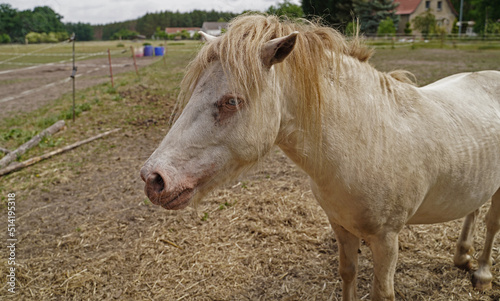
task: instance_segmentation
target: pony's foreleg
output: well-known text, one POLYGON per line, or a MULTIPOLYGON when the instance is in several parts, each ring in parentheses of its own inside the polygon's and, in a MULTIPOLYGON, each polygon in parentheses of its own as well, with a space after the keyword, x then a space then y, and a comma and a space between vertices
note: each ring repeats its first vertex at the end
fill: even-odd
POLYGON ((494 238, 497 233, 500 229, 500 191, 499 189, 492 198, 491 206, 486 216, 486 223, 487 229, 484 249, 483 250, 478 260, 478 269, 474 272, 472 280, 474 287, 480 290, 490 289, 492 286, 492 281, 493 277, 491 273, 491 255, 494 238))
POLYGON ((453 258, 455 266, 465 270, 471 270, 471 265, 470 261, 471 259, 471 255, 473 251, 473 239, 477 217, 479 213, 479 209, 466 216, 463 226, 462 231, 457 243, 454 258, 453 258))
POLYGON ((375 236, 370 237, 368 243, 373 255, 374 275, 372 290, 371 300, 377 301, 384 300, 395 300, 394 287, 394 277, 398 255, 398 233, 394 231, 383 233, 381 233, 375 236))
POLYGON ((335 233, 339 248, 339 272, 343 282, 342 285, 342 301, 356 301, 356 282, 358 263, 358 254, 360 241, 359 238, 350 233, 341 226, 334 223, 331 223, 333 229, 335 233))

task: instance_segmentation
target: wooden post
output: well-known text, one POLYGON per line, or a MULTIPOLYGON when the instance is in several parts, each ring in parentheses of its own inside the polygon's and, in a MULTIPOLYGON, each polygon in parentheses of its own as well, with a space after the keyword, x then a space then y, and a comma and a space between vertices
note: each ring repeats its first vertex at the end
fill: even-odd
POLYGON ((165 68, 166 66, 166 56, 167 52, 166 41, 165 43, 163 56, 162 60, 163 58, 163 62, 165 68))
POLYGON ((114 88, 114 84, 113 75, 112 69, 111 58, 110 50, 108 47, 108 53, 109 65, 111 80, 112 87, 114 88))
POLYGON ((120 128, 118 128, 98 135, 72 144, 62 148, 52 151, 41 156, 35 157, 19 163, 14 163, 6 168, 0 169, 0 177, 7 174, 21 169, 25 167, 29 166, 46 159, 58 154, 68 151, 77 147, 103 137, 120 130, 120 128))
POLYGON ((72 86, 73 98, 72 115, 72 119, 74 123, 75 121, 75 84, 77 67, 75 65, 75 43, 76 37, 75 33, 73 33, 71 38, 73 43, 72 47, 73 53, 73 65, 71 79, 72 77, 72 86))
POLYGON ((133 60, 136 73, 139 79, 139 76, 140 78, 136 62, 136 59, 134 51, 133 46, 130 46, 131 51, 133 60))
POLYGON ((60 120, 38 134, 15 150, 9 153, 0 160, 0 168, 3 168, 23 154, 28 150, 33 147, 39 144, 43 137, 52 135, 54 134, 63 128, 65 124, 64 120, 60 120))

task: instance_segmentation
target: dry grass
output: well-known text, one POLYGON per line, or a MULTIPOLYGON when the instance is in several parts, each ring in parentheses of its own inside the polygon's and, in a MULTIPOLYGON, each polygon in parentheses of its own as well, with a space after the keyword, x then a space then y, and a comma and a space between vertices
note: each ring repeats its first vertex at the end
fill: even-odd
MULTIPOLYGON (((109 128, 122 127, 123 131, 1 179, 0 194, 3 199, 10 190, 16 192, 18 241, 16 255, 18 292, 10 298, 2 279, 0 291, 0 299, 25 300, 341 300, 341 284, 338 272, 337 243, 325 216, 311 195, 306 177, 277 149, 253 172, 210 195, 197 210, 166 211, 147 202, 139 175, 139 168, 165 134, 168 116, 184 64, 189 56, 188 52, 173 53, 167 69, 158 64, 144 72, 140 83, 123 77, 129 84, 118 88, 119 100, 111 100, 116 94, 105 93, 103 86, 83 92, 89 99, 100 98, 100 102, 57 137, 63 137, 66 144, 109 128)), ((495 278, 492 291, 481 293, 473 290, 469 280, 471 275, 453 267, 452 256, 461 225, 460 220, 444 224, 406 227, 400 236, 400 255, 397 267, 395 286, 398 300, 500 300, 499 265, 492 267, 495 278)), ((416 52, 418 60, 429 62, 426 68, 409 69, 421 80, 434 80, 455 67, 443 58, 456 56, 455 50, 445 50, 442 61, 434 59, 435 53, 416 52)), ((361 246, 358 297, 368 301, 372 274, 371 254, 366 246, 361 246)), ((372 63, 384 70, 396 69, 388 58, 411 61, 407 51, 379 50, 372 63)), ((481 60, 500 58, 498 51, 470 53, 469 61, 482 69, 481 60)), ((483 209, 478 227, 475 258, 481 250, 484 238, 483 209)), ((0 259, 0 277, 5 280, 7 269, 5 248, 0 259)), ((498 244, 494 244, 494 260, 498 262, 498 244)), ((0 218, 0 229, 6 229, 6 218, 0 218)), ((6 208, 1 208, 0 216, 6 217, 6 208)), ((6 241, 5 230, 1 240, 6 241)))

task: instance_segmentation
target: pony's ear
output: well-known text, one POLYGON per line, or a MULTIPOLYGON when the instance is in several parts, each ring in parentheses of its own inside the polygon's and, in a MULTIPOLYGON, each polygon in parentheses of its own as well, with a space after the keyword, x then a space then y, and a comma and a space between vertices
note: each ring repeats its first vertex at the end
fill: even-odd
POLYGON ((269 68, 274 64, 282 62, 291 52, 294 48, 298 32, 296 31, 289 34, 289 35, 271 40, 265 43, 261 51, 261 58, 264 65, 269 68))
POLYGON ((208 42, 214 41, 217 37, 213 36, 202 31, 197 32, 208 42))

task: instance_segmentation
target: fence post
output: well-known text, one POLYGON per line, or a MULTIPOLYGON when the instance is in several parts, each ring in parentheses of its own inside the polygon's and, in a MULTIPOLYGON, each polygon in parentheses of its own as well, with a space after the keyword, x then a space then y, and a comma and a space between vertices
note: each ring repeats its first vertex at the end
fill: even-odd
POLYGON ((136 73, 138 77, 139 78, 140 78, 136 62, 136 60, 133 46, 130 46, 131 51, 133 60, 136 73))
POLYGON ((167 44, 165 40, 165 42, 164 51, 162 61, 163 59, 163 64, 165 68, 166 66, 166 62, 167 48, 167 44))
POLYGON ((72 112, 72 118, 74 123, 75 121, 75 84, 77 67, 75 65, 75 43, 76 37, 75 33, 73 33, 70 39, 70 43, 72 41, 73 43, 72 48, 73 54, 72 52, 73 56, 72 65, 73 63, 72 73, 70 77, 72 78, 73 99, 72 112))
POLYGON ((113 75, 112 69, 111 58, 110 50, 108 47, 108 54, 109 64, 111 79, 111 83, 113 88, 114 88, 114 84, 113 75))

